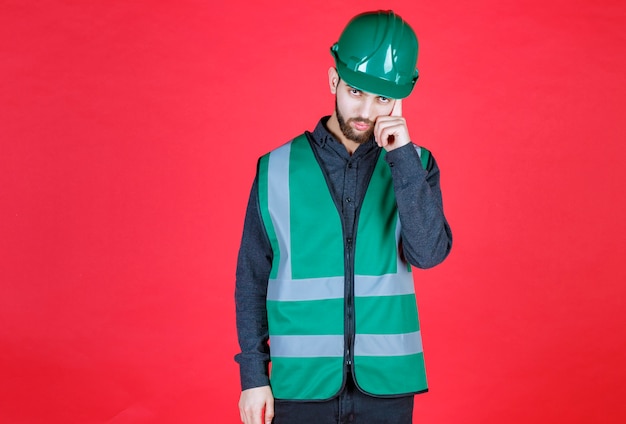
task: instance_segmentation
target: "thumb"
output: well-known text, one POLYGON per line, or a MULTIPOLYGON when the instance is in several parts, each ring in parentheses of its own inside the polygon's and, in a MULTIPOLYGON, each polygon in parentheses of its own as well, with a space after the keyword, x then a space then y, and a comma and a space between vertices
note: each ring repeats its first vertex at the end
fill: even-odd
POLYGON ((395 103, 390 115, 391 116, 402 116, 402 99, 398 99, 395 103))

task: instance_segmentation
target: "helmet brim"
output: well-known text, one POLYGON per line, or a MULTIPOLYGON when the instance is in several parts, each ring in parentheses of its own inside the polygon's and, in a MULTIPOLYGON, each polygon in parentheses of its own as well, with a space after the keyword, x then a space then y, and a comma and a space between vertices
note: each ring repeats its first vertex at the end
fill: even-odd
POLYGON ((411 93, 414 87, 416 80, 408 84, 399 85, 392 81, 376 78, 361 72, 353 71, 349 69, 338 60, 335 60, 338 74, 348 85, 362 91, 393 99, 402 99, 408 97, 411 93))

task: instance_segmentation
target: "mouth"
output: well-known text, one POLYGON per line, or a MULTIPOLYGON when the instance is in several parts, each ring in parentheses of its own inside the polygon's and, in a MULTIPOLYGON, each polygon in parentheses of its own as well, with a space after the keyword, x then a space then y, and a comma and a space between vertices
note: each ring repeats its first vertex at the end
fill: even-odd
POLYGON ((370 124, 360 121, 352 121, 352 122, 354 129, 358 130, 359 131, 366 131, 370 128, 370 124))

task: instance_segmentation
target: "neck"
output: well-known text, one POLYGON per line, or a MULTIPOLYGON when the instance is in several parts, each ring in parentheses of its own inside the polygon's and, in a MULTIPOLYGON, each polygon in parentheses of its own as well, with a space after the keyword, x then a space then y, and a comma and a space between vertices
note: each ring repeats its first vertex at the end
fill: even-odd
POLYGON ((342 132, 337 118, 336 112, 335 110, 328 120, 326 124, 328 130, 336 139, 342 143, 351 156, 359 146, 359 144, 353 141, 346 138, 342 132))

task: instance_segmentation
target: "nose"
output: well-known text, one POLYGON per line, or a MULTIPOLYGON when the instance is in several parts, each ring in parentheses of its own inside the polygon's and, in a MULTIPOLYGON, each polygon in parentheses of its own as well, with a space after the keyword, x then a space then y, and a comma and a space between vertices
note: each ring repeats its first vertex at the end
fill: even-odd
POLYGON ((361 101, 358 112, 358 116, 366 120, 370 120, 374 113, 374 102, 370 95, 365 98, 361 101))

